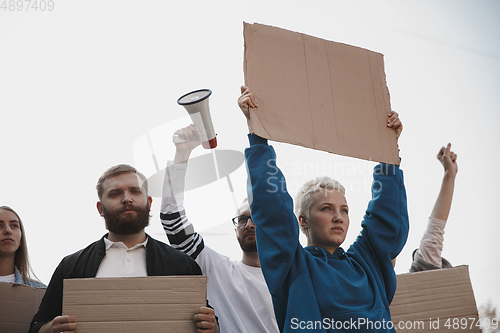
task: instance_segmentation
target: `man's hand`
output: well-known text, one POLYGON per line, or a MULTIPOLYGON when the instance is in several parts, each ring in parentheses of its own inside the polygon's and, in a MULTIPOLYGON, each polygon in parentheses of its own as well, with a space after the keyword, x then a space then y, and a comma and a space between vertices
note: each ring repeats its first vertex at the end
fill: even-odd
POLYGON ((447 143, 449 144, 445 147, 441 147, 441 148, 437 155, 437 159, 440 161, 444 168, 445 174, 451 174, 449 175, 454 176, 457 174, 458 170, 457 159, 457 155, 453 152, 451 150, 451 143, 447 143))
POLYGON ((62 332, 67 333, 74 333, 74 331, 77 327, 77 325, 74 317, 67 315, 63 316, 59 316, 55 317, 52 321, 44 325, 39 331, 39 333, 58 333, 62 332))
POLYGON ((178 137, 188 142, 175 143, 176 151, 173 163, 175 164, 180 163, 185 163, 189 158, 191 151, 202 143, 202 136, 198 128, 192 124, 188 126, 180 129, 173 134, 180 136, 178 137))
POLYGON ((403 125, 401 121, 397 112, 393 111, 391 111, 388 115, 388 117, 387 126, 395 130, 397 135, 397 138, 399 138, 403 129, 403 125))
POLYGON ((198 333, 218 333, 219 331, 218 324, 217 326, 214 310, 210 308, 206 307, 201 307, 198 313, 193 316, 193 319, 198 329, 197 330, 198 333))
POLYGON ((254 108, 258 107, 257 101, 255 97, 248 87, 244 86, 241 86, 241 95, 238 99, 238 104, 244 115, 246 116, 247 120, 251 119, 250 118, 250 115, 249 108, 254 108))

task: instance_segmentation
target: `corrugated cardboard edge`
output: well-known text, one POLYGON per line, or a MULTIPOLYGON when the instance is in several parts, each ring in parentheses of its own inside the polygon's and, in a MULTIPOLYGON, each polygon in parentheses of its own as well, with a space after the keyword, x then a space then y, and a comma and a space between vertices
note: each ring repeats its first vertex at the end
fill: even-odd
MULTIPOLYGON (((345 156, 353 157, 372 161, 376 161, 399 165, 399 151, 397 145, 397 140, 395 131, 389 129, 379 134, 386 137, 385 142, 380 149, 383 151, 382 156, 367 156, 350 151, 344 151, 315 143, 304 144, 304 138, 299 138, 299 133, 293 136, 281 137, 275 134, 271 135, 261 118, 262 117, 266 118, 266 114, 258 111, 260 109, 250 109, 251 117, 248 123, 249 131, 264 138, 268 139, 325 151, 345 156), (390 145, 390 149, 384 145, 390 145)), ((383 56, 379 53, 341 43, 333 42, 300 33, 294 32, 279 28, 258 24, 249 24, 244 21, 244 36, 245 42, 244 63, 245 85, 250 86, 252 89, 248 73, 248 64, 251 54, 246 50, 251 47, 253 43, 256 26, 260 29, 264 29, 271 34, 278 35, 281 33, 288 33, 295 34, 304 41, 304 45, 307 40, 321 41, 325 43, 334 43, 343 45, 361 50, 364 50, 370 54, 378 54, 375 66, 369 66, 373 75, 377 75, 384 82, 380 82, 383 93, 376 94, 379 100, 381 95, 383 99, 375 102, 379 104, 383 104, 385 109, 391 111, 389 94, 386 83, 383 62, 383 56)), ((383 129, 386 119, 378 119, 377 121, 383 129)), ((265 102, 258 98, 259 104, 263 108, 262 106, 265 102)), ((374 89, 379 89, 375 86, 374 89)), ((336 143, 338 146, 338 139, 336 143)))
MULTIPOLYGON (((247 75, 247 68, 248 62, 247 57, 248 55, 246 51, 249 44, 252 44, 253 38, 252 40, 253 32, 252 34, 253 25, 243 22, 244 26, 243 30, 245 43, 244 46, 244 65, 243 63, 244 71, 245 85, 249 86, 247 75)), ((247 121, 248 128, 250 133, 264 133, 262 137, 270 139, 269 133, 268 133, 260 120, 257 112, 252 108, 250 108, 250 114, 255 115, 255 119, 251 119, 247 121)))
POLYGON ((26 333, 29 329, 30 323, 34 315, 38 310, 39 305, 45 293, 46 288, 38 288, 20 284, 4 283, 0 283, 0 332, 19 333, 26 333))
POLYGON ((395 296, 390 306, 392 320, 398 333, 407 332, 454 332, 458 331, 465 332, 482 332, 477 325, 479 319, 477 307, 469 275, 468 266, 464 265, 451 268, 409 273, 397 275, 398 285, 395 296), (453 323, 461 320, 465 317, 468 322, 467 329, 453 329, 453 323), (412 328, 401 328, 397 326, 399 322, 411 323, 412 328), (423 322, 423 329, 416 329, 417 325, 421 327, 423 322), (447 322, 452 326, 446 326, 447 322))
POLYGON ((184 276, 168 276, 146 277, 74 279, 64 280, 63 307, 63 313, 74 316, 78 325, 78 333, 113 333, 132 332, 136 333, 165 332, 193 332, 196 327, 192 317, 199 307, 206 306, 206 288, 207 280, 206 276, 198 276, 186 275, 184 276), (197 300, 191 300, 189 294, 193 295, 197 300))

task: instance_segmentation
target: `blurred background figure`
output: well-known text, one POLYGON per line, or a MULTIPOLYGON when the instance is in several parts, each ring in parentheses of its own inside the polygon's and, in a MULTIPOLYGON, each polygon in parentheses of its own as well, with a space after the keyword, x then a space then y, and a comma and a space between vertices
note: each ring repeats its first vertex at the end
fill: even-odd
POLYGON ((446 147, 442 147, 438 153, 436 158, 442 163, 444 170, 444 174, 440 191, 429 219, 427 228, 422 238, 419 248, 413 252, 413 260, 411 265, 410 272, 429 270, 443 268, 451 268, 452 266, 447 260, 441 257, 441 254, 443 249, 444 231, 451 207, 455 183, 455 179, 458 171, 457 159, 457 155, 452 151, 450 142, 446 147))
POLYGON ((25 233, 22 221, 18 214, 11 208, 7 206, 0 206, 0 282, 5 282, 29 285, 35 287, 47 287, 37 279, 29 263, 27 244, 25 233))

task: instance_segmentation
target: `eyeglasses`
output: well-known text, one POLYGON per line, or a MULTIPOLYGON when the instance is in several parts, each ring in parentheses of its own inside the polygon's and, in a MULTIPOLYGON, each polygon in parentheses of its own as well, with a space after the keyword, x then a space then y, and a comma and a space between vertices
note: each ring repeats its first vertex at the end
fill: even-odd
POLYGON ((251 219, 251 216, 245 215, 242 215, 232 218, 233 223, 236 227, 241 228, 242 228, 246 227, 249 219, 251 219))

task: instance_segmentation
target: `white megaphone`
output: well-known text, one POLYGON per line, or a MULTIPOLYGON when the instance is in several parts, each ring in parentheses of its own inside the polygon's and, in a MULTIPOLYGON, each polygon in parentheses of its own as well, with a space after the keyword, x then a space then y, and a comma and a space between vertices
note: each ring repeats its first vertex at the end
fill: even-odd
MULTIPOLYGON (((212 92, 210 89, 202 89, 200 90, 192 91, 180 97, 177 101, 178 104, 183 106, 187 111, 196 127, 200 130, 202 137, 202 146, 206 149, 211 149, 216 147, 217 145, 216 135, 213 126, 210 114, 208 99, 212 92)), ((178 135, 174 134, 173 139, 173 143, 179 143, 186 142, 186 140, 181 139, 178 135)))

